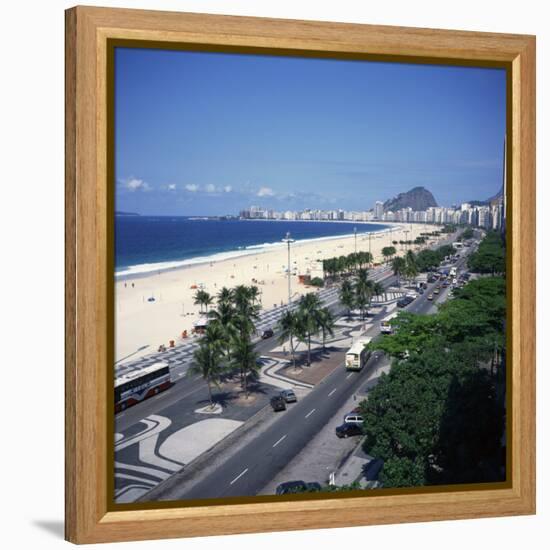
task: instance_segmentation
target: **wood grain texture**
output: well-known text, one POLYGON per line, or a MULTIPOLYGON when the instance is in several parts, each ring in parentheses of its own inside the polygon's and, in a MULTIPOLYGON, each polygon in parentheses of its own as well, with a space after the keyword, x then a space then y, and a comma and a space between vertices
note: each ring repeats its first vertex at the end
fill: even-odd
POLYGON ((78 543, 132 540, 449 519, 526 514, 534 513, 535 507, 535 38, 529 36, 329 23, 80 7, 68 10, 66 16, 66 539, 78 543), (111 419, 106 405, 112 397, 107 382, 106 369, 112 359, 109 353, 107 311, 112 274, 107 273, 109 192, 107 173, 107 120, 106 101, 107 39, 130 39, 174 43, 276 49, 284 53, 384 56, 421 60, 509 64, 512 82, 511 209, 509 235, 513 245, 510 292, 511 346, 512 411, 507 420, 511 426, 511 487, 501 489, 372 496, 367 497, 127 511, 110 511, 107 490, 109 459, 106 432, 111 419))

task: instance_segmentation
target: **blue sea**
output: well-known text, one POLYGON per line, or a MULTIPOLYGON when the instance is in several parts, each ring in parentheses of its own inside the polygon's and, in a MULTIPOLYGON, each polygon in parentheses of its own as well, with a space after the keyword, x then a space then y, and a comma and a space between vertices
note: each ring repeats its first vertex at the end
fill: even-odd
POLYGON ((127 277, 162 271, 183 266, 220 260, 250 254, 254 254, 273 247, 284 246, 282 240, 289 231, 292 238, 298 241, 309 241, 353 234, 355 226, 358 234, 385 230, 389 227, 381 224, 345 222, 233 220, 201 219, 184 217, 124 216, 115 216, 115 269, 117 277, 127 277))

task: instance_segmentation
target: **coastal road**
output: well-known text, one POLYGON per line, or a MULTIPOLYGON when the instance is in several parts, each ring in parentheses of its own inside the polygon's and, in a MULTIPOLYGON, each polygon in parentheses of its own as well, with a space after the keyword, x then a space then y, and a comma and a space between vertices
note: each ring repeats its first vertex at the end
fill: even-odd
MULTIPOLYGON (((115 418, 116 430, 124 430, 148 416, 191 396, 196 397, 197 393, 204 390, 204 380, 198 375, 192 377, 186 376, 193 359, 193 352, 198 344, 194 342, 192 350, 179 360, 171 363, 171 369, 172 379, 175 383, 173 387, 166 391, 133 406, 117 414, 115 418)), ((333 313, 338 315, 342 310, 339 302, 337 286, 319 291, 320 298, 325 306, 330 308, 333 313)), ((286 311, 286 307, 278 308, 273 316, 273 310, 265 311, 258 325, 261 329, 270 328, 275 329, 276 324, 282 313, 286 311)), ((394 284, 396 279, 388 268, 373 272, 372 278, 379 281, 387 288, 394 284)), ((259 355, 263 355, 271 351, 275 344, 279 332, 275 330, 274 336, 269 339, 257 341, 255 348, 259 355)), ((148 358, 136 363, 133 368, 139 368, 157 361, 166 361, 166 354, 152 358, 148 358)), ((298 306, 295 301, 291 306, 292 310, 298 306)))
MULTIPOLYGON (((362 372, 347 372, 343 363, 301 400, 294 404, 289 404, 287 411, 280 413, 281 418, 232 456, 212 474, 187 489, 181 486, 171 486, 169 481, 161 492, 155 491, 154 499, 201 499, 255 495, 273 479, 279 471, 289 463, 336 413, 343 403, 356 393, 372 372, 382 365, 385 359, 383 353, 375 352, 362 372)), ((426 314, 433 312, 435 308, 431 302, 427 300, 427 294, 436 284, 431 284, 428 291, 415 300, 415 313, 426 314)), ((372 326, 365 334, 373 337, 379 334, 379 320, 385 315, 382 313, 372 318, 372 326)))
MULTIPOLYGON (((155 493, 154 499, 203 499, 255 495, 273 479, 279 471, 289 463, 336 413, 342 404, 355 394, 371 373, 379 367, 385 359, 383 353, 375 352, 362 372, 349 372, 345 370, 343 363, 330 375, 318 385, 298 403, 289 405, 289 409, 283 413, 272 413, 281 415, 281 419, 271 425, 248 444, 239 450, 209 476, 187 489, 181 486, 171 486, 169 481, 160 493, 155 493)), ((427 297, 438 283, 431 283, 423 295, 419 295, 405 310, 420 314, 432 314, 438 309, 427 297)), ((366 334, 373 337, 379 334, 379 318, 383 318, 384 312, 373 318, 373 324, 366 334)), ((458 270, 462 270, 469 254, 473 252, 473 248, 463 253, 455 265, 458 270)), ((439 295, 437 302, 442 302, 448 298, 449 287, 439 295)))
MULTIPOLYGON (((115 418, 116 430, 124 430, 144 418, 191 396, 196 397, 204 388, 204 380, 198 375, 190 378, 186 375, 193 359, 193 353, 197 346, 197 342, 191 342, 168 351, 164 355, 156 354, 128 364, 122 367, 139 368, 161 360, 167 360, 171 366, 172 379, 175 383, 172 388, 117 414, 115 418)), ((278 320, 287 307, 275 308, 261 312, 258 324, 258 329, 275 328, 278 320)), ((324 305, 329 307, 335 315, 341 311, 338 296, 338 287, 322 289, 318 293, 324 305)), ((396 278, 388 266, 383 266, 370 272, 370 279, 381 282, 386 289, 396 284, 396 278)), ((278 334, 276 330, 273 338, 257 341, 256 350, 260 355, 271 352, 278 334)), ((409 306, 408 310, 415 312, 419 306, 419 300, 409 306)), ((431 247, 447 245, 452 237, 431 247)), ((292 302, 291 309, 297 308, 297 302, 292 302)), ((119 367, 116 372, 121 372, 119 367)))

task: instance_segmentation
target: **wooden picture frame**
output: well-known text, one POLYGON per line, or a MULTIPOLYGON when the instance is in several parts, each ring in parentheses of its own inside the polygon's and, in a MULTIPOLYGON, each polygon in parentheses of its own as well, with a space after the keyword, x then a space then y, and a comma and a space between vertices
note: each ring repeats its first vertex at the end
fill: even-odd
POLYGON ((535 38, 531 36, 272 19, 86 7, 76 7, 66 11, 66 539, 74 543, 88 543, 273 531, 526 514, 535 513, 535 38), (109 314, 112 268, 108 243, 112 230, 110 194, 107 173, 111 160, 107 145, 110 124, 107 109, 109 44, 117 40, 133 40, 199 49, 265 52, 304 56, 407 61, 421 63, 458 64, 506 67, 509 75, 508 147, 509 281, 509 379, 513 389, 508 397, 509 475, 506 485, 496 487, 384 491, 375 495, 266 502, 116 510, 110 505, 108 495, 110 419, 108 365, 111 360, 113 319, 109 314))

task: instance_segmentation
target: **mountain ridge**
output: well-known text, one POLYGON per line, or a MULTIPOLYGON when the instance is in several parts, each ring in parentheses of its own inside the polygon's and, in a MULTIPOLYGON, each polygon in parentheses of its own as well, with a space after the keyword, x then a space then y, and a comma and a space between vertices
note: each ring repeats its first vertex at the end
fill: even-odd
POLYGON ((383 205, 384 211, 395 211, 404 208, 411 208, 415 211, 423 211, 430 207, 437 207, 438 205, 432 193, 423 186, 417 186, 404 193, 401 193, 394 197, 385 201, 383 205))

